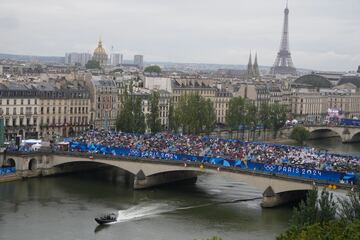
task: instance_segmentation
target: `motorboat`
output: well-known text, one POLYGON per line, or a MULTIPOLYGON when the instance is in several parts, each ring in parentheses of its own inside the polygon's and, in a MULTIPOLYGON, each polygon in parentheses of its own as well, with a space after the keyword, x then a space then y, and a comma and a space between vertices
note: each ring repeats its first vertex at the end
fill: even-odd
POLYGON ((98 224, 103 225, 109 224, 113 223, 117 221, 117 214, 113 213, 109 213, 111 214, 108 214, 95 218, 95 220, 98 224))

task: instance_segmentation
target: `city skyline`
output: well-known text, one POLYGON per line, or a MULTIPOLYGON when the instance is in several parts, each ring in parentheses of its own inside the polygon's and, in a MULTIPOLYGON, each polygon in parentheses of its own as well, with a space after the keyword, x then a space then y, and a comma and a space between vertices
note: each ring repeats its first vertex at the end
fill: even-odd
MULTIPOLYGON (((283 13, 286 1, 282 0, 272 1, 256 0, 249 3, 245 1, 175 1, 169 2, 161 0, 149 2, 142 0, 133 3, 109 0, 104 2, 90 1, 63 1, 59 3, 55 1, 32 1, 31 5, 25 7, 25 1, 5 1, 0 2, 0 29, 3 33, 0 42, 0 52, 14 54, 64 56, 65 52, 93 52, 100 35, 109 54, 113 45, 115 52, 120 52, 127 56, 138 54, 145 55, 148 61, 158 61, 229 64, 247 64, 249 49, 258 52, 259 65, 271 66, 278 50, 281 33, 283 13)), ((289 31, 291 48, 294 64, 300 68, 341 71, 355 70, 360 62, 360 54, 356 54, 360 49, 356 44, 360 34, 356 31, 359 20, 357 13, 360 9, 360 4, 355 0, 338 1, 332 0, 315 1, 289 1, 289 31)))

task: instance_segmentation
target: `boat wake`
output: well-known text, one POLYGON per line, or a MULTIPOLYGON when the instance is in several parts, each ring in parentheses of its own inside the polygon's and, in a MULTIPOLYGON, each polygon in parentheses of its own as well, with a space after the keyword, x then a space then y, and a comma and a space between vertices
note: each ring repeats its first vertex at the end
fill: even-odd
POLYGON ((153 217, 163 213, 170 212, 176 210, 176 208, 171 206, 167 204, 152 204, 148 205, 140 204, 141 205, 137 205, 125 210, 122 210, 118 211, 118 214, 117 221, 113 223, 117 223, 130 221, 137 220, 145 218, 153 217))
POLYGON ((153 217, 164 213, 168 213, 178 211, 205 207, 218 205, 229 204, 251 201, 261 199, 261 197, 255 197, 253 198, 243 199, 239 199, 227 201, 214 202, 190 206, 180 207, 175 207, 168 204, 163 203, 153 204, 143 204, 137 205, 125 210, 118 211, 117 221, 112 224, 117 223, 130 221, 137 220, 145 218, 153 217))
POLYGON ((181 211, 198 208, 211 206, 218 205, 235 203, 251 201, 256 200, 261 198, 257 197, 256 198, 242 199, 227 201, 209 203, 190 206, 180 207, 175 207, 168 204, 163 203, 149 204, 142 204, 134 206, 124 210, 119 210, 118 213, 117 220, 107 225, 98 225, 94 232, 97 232, 104 229, 108 226, 113 224, 126 222, 140 220, 140 219, 149 218, 157 216, 161 214, 173 212, 177 211, 181 211))

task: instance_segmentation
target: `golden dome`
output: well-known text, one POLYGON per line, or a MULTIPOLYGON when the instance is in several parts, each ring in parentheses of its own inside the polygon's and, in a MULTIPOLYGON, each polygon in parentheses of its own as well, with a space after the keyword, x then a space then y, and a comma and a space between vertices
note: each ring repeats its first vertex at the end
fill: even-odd
POLYGON ((100 40, 99 39, 98 46, 94 51, 94 56, 96 53, 96 55, 100 54, 101 55, 106 55, 106 51, 105 50, 102 46, 102 41, 100 40))

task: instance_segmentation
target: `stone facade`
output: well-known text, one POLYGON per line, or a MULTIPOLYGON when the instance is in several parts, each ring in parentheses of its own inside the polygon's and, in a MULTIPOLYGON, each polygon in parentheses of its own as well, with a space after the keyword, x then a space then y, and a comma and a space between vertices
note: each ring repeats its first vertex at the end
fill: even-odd
POLYGON ((68 82, 62 83, 57 82, 53 83, 39 83, 28 84, 12 82, 0 83, 0 100, 5 126, 5 135, 7 140, 14 139, 18 134, 25 138, 40 138, 50 140, 58 136, 68 136, 76 133, 89 127, 90 120, 89 116, 90 112, 90 99, 89 92, 84 86, 68 82))

